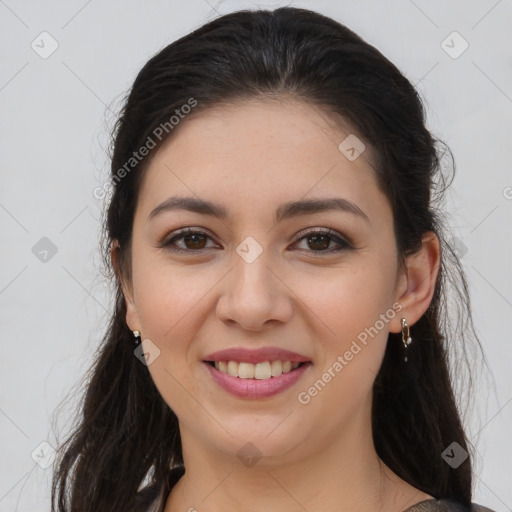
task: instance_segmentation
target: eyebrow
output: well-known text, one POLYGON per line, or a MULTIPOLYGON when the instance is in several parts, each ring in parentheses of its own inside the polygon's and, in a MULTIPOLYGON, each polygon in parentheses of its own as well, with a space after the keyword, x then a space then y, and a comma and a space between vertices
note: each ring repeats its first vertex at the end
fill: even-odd
MULTIPOLYGON (((276 223, 284 220, 303 215, 335 210, 351 213, 360 217, 370 224, 368 217, 357 205, 343 198, 333 197, 334 198, 311 199, 288 202, 281 205, 276 210, 274 219, 276 223)), ((224 220, 228 218, 229 214, 228 210, 222 205, 194 197, 172 196, 167 199, 153 209, 148 216, 148 222, 163 212, 178 210, 185 210, 204 215, 207 215, 224 220)))

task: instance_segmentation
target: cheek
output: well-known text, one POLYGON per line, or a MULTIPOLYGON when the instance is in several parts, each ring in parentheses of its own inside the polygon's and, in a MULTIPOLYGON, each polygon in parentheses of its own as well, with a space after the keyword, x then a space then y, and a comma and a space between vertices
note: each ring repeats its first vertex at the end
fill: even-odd
POLYGON ((203 302, 207 293, 214 285, 218 278, 213 272, 198 272, 198 267, 193 265, 173 265, 165 261, 165 257, 152 257, 148 255, 141 255, 137 261, 134 257, 134 281, 136 305, 144 335, 150 338, 163 347, 170 340, 175 340, 178 344, 184 327, 191 318, 196 325, 199 321, 197 315, 201 314, 203 302))
POLYGON ((310 380, 304 386, 301 404, 310 400, 312 414, 315 409, 320 415, 323 409, 333 403, 341 404, 336 413, 341 421, 347 415, 354 414, 355 409, 365 405, 382 362, 389 332, 389 322, 398 313, 392 307, 392 269, 383 269, 383 261, 376 258, 366 258, 366 264, 349 266, 316 273, 296 281, 296 288, 310 312, 308 318, 314 319, 312 330, 317 341, 318 365, 310 380))
MULTIPOLYGON (((296 290, 297 295, 301 300, 297 303, 297 307, 303 307, 304 314, 317 322, 317 327, 323 325, 326 337, 329 341, 328 346, 338 343, 342 345, 348 341, 354 339, 363 331, 373 325, 391 306, 392 292, 392 271, 383 269, 379 261, 371 261, 367 259, 366 263, 329 269, 318 269, 296 276, 292 289, 296 290)), ((383 330, 379 322, 379 329, 383 330)))
MULTIPOLYGON (((382 274, 374 269, 362 268, 330 273, 329 277, 315 280, 315 286, 309 286, 303 279, 301 291, 304 301, 315 315, 308 315, 314 319, 313 331, 317 342, 318 364, 308 381, 304 383, 297 398, 300 408, 312 417, 324 417, 327 413, 332 419, 332 425, 339 425, 358 415, 356 411, 364 411, 368 406, 374 381, 382 362, 386 346, 389 328, 389 321, 397 314, 391 306, 388 278, 383 279, 382 274)), ((324 434, 328 437, 330 427, 326 425, 324 434)))
POLYGON ((159 355, 148 367, 152 380, 166 403, 181 418, 196 418, 205 413, 200 405, 200 390, 196 386, 195 380, 191 377, 189 364, 195 363, 190 354, 191 343, 196 335, 199 327, 206 319, 208 312, 208 290, 212 289, 218 280, 217 276, 211 271, 198 274, 197 267, 173 265, 149 255, 143 255, 137 260, 134 256, 134 267, 133 278, 137 311, 139 316, 144 339, 148 338, 158 347, 159 355))

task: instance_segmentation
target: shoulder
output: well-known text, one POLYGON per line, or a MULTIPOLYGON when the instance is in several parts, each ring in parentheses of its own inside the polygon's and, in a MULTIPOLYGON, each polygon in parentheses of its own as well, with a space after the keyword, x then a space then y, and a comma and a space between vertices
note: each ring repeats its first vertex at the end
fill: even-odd
POLYGON ((402 512, 495 512, 490 509, 474 503, 468 506, 456 501, 447 499, 432 499, 423 501, 412 506, 402 512))

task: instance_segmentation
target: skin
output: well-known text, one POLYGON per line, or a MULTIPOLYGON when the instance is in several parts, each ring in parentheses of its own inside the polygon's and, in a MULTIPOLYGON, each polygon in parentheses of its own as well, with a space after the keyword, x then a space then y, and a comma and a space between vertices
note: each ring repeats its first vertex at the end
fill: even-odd
MULTIPOLYGON (((439 268, 439 241, 433 233, 425 233, 421 251, 407 260, 407 268, 399 272, 390 204, 376 184, 370 146, 354 161, 349 161, 337 147, 352 130, 315 107, 294 100, 238 102, 208 110, 183 122, 151 160, 141 188, 133 226, 131 273, 121 276, 127 308, 126 323, 159 348, 161 354, 147 367, 159 391, 179 419, 186 474, 173 489, 166 502, 165 512, 196 510, 213 512, 229 510, 260 511, 334 510, 398 512, 431 497, 403 481, 379 460, 372 441, 371 420, 372 385, 383 357, 389 332, 401 332, 400 318, 407 318, 414 344, 414 324, 430 305, 439 268), (314 363, 295 385, 276 396, 257 400, 234 397, 215 384, 201 362, 211 352, 233 346, 258 347, 275 345, 306 355, 314 363), (324 374, 365 328, 371 326, 398 301, 402 308, 306 406, 296 398, 324 374), (310 214, 274 223, 274 210, 283 202, 336 196, 352 201, 367 215, 369 222, 353 214, 334 210, 310 214), (150 211, 171 195, 193 196, 219 203, 230 211, 225 221, 185 210, 165 212, 148 221, 150 211), (354 246, 331 252, 340 245, 332 238, 327 250, 297 234, 307 228, 332 229, 354 246), (158 244, 183 226, 204 230, 210 237, 195 243, 182 239, 174 243, 190 253, 174 253, 158 244), (248 264, 235 250, 247 236, 252 236, 264 250, 256 260, 248 264), (249 441, 263 454, 255 465, 247 468, 236 454, 249 441)), ((117 268, 117 252, 112 249, 113 264, 117 268)))

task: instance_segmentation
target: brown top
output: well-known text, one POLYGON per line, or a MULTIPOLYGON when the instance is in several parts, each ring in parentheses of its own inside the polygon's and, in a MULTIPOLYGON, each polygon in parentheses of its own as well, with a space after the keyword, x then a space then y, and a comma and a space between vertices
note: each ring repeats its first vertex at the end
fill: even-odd
POLYGON ((416 504, 402 512, 495 512, 490 509, 476 504, 471 504, 469 508, 461 503, 451 500, 443 500, 429 499, 416 504))
MULTIPOLYGON (((184 466, 179 466, 170 471, 167 485, 163 486, 159 489, 154 486, 147 487, 138 493, 136 508, 133 512, 164 512, 165 505, 168 494, 184 473, 184 466)), ((468 507, 456 501, 444 499, 429 499, 416 504, 401 512, 495 512, 490 509, 476 504, 472 504, 468 507)))

